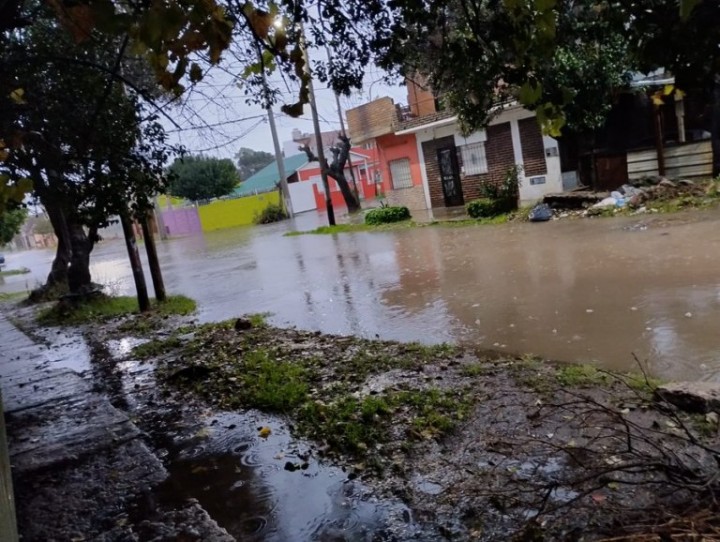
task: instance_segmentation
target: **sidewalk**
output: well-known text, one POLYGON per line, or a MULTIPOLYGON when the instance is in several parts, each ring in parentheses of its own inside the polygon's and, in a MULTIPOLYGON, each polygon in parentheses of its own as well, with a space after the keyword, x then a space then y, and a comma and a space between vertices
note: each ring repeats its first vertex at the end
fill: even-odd
POLYGON ((15 327, 4 315, 0 315, 0 335, 3 343, 0 352, 0 386, 4 403, 9 452, 14 484, 19 532, 23 541, 76 540, 118 541, 147 540, 191 540, 233 541, 196 503, 190 502, 181 510, 158 511, 147 506, 151 489, 168 477, 163 464, 147 447, 138 428, 104 396, 94 391, 91 382, 73 370, 53 368, 54 360, 48 347, 36 343, 15 327))

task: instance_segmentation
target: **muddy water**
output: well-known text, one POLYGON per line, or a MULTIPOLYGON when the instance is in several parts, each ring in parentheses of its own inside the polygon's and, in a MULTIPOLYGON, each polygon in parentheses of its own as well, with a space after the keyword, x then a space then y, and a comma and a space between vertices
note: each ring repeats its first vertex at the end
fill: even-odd
MULTIPOLYGON (((429 227, 392 232, 282 237, 287 229, 310 229, 323 219, 312 214, 284 224, 228 230, 160 243, 168 289, 194 297, 199 302, 201 320, 217 320, 248 312, 271 312, 273 322, 330 332, 429 342, 452 341, 517 352, 528 352, 554 359, 588 361, 611 369, 635 369, 634 354, 647 363, 651 373, 664 379, 720 379, 720 218, 716 212, 657 217, 561 221, 551 223, 459 228, 429 227)), ((133 291, 122 243, 109 241, 94 252, 94 276, 119 294, 133 291)), ((45 275, 51 259, 43 252, 10 255, 9 266, 28 266, 34 273, 14 280, 25 284, 45 275)))
POLYGON ((169 473, 168 479, 152 491, 151 505, 144 503, 142 513, 148 513, 147 506, 181 508, 188 499, 196 499, 215 521, 239 541, 276 542, 314 540, 356 542, 391 540, 429 540, 414 522, 410 510, 398 499, 379 499, 369 488, 340 469, 323 460, 309 443, 293 439, 284 419, 256 411, 220 412, 160 396, 152 365, 132 359, 130 349, 142 341, 123 339, 106 343, 110 358, 94 360, 93 365, 98 374, 94 381, 102 383, 114 403, 128 412, 142 430, 146 431, 169 473), (265 439, 258 435, 259 427, 270 427, 271 433, 265 439))

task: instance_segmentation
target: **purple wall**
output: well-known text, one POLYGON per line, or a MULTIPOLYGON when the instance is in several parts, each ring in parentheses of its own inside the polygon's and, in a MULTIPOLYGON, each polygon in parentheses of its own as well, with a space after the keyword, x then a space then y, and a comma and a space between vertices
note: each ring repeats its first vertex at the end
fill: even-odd
POLYGON ((201 225, 198 213, 195 207, 190 208, 176 209, 162 211, 162 219, 168 236, 194 235, 202 233, 201 225))

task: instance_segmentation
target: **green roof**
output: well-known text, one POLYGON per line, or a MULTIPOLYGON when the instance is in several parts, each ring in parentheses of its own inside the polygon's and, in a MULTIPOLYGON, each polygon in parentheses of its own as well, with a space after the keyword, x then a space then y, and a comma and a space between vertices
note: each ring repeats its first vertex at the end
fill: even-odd
MULTIPOLYGON (((234 191, 234 196, 245 196, 274 190, 280 179, 277 162, 273 162, 250 177, 241 183, 234 191)), ((297 170, 308 162, 307 156, 303 153, 284 158, 284 164, 285 172, 288 177, 295 173, 297 170)))

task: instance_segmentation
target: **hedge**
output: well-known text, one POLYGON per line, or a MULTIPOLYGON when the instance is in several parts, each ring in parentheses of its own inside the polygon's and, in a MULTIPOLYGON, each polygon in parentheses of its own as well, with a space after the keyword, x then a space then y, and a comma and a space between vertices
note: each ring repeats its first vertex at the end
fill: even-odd
POLYGON ((376 225, 397 222, 410 219, 411 215, 409 209, 406 207, 380 207, 369 211, 365 216, 365 223, 369 225, 376 225))

